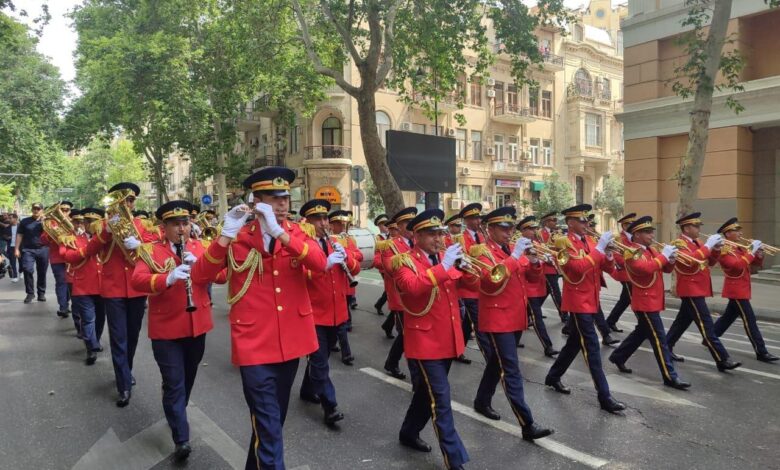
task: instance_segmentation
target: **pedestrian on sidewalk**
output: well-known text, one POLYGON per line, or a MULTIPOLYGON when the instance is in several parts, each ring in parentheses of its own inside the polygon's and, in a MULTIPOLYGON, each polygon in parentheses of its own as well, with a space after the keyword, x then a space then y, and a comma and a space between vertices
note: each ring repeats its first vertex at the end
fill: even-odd
POLYGON ((45 295, 46 287, 46 277, 49 261, 48 247, 43 242, 41 238, 43 231, 43 206, 39 203, 33 203, 32 208, 32 215, 22 220, 19 224, 15 241, 16 247, 14 253, 17 258, 21 259, 21 266, 24 277, 26 295, 24 303, 30 304, 36 296, 39 302, 46 301, 45 295), (37 280, 32 277, 37 274, 37 280))
POLYGON ((19 260, 16 255, 16 238, 19 226, 19 219, 16 213, 7 214, 7 223, 0 231, 2 234, 2 238, 6 243, 5 248, 2 252, 7 260, 9 265, 8 268, 8 274, 11 282, 16 283, 19 281, 19 260))

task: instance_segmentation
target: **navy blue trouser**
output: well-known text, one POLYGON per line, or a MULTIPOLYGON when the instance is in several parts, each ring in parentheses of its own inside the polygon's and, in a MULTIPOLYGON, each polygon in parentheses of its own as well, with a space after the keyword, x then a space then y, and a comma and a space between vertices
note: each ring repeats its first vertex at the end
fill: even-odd
POLYGON ((600 401, 610 397, 609 386, 602 368, 599 340, 595 330, 595 314, 572 313, 568 321, 569 335, 566 342, 552 366, 547 375, 547 379, 553 381, 559 381, 571 364, 580 351, 588 367, 600 401))
POLYGON ((695 323, 700 332, 705 344, 714 360, 720 362, 727 360, 729 356, 728 352, 715 334, 713 321, 706 303, 703 297, 681 297, 681 307, 674 321, 670 327, 667 334, 667 340, 669 348, 673 349, 677 342, 692 322, 695 323))
POLYGON ((67 265, 64 263, 56 263, 50 265, 55 279, 55 292, 58 304, 58 312, 68 312, 70 309, 70 293, 68 287, 66 275, 67 271, 67 265))
POLYGON ((546 274, 547 294, 545 297, 546 300, 547 295, 551 296, 557 311, 562 322, 567 323, 569 313, 561 311, 562 297, 558 280, 560 276, 557 274, 546 274))
POLYGON ((330 345, 335 342, 340 326, 327 326, 315 325, 319 348, 309 355, 307 364, 301 386, 300 394, 307 396, 319 396, 322 406, 326 411, 330 411, 337 407, 336 395, 335 388, 329 376, 329 367, 330 345))
POLYGON ((78 316, 80 323, 80 331, 86 347, 90 351, 98 351, 100 348, 100 339, 105 321, 105 313, 103 299, 97 295, 85 295, 81 296, 72 296, 73 312, 74 318, 78 316))
POLYGON ((167 340, 152 339, 152 346, 153 354, 159 368, 162 378, 162 402, 166 419, 172 432, 172 437, 175 444, 181 444, 189 441, 189 428, 186 411, 197 372, 199 364, 204 354, 206 333, 199 336, 167 340))
POLYGON ((131 390, 133 361, 143 320, 146 296, 129 298, 103 298, 108 322, 112 360, 115 374, 117 389, 119 393, 131 390))
POLYGON ((631 282, 621 282, 622 286, 620 297, 608 316, 606 320, 609 325, 616 325, 624 311, 630 307, 631 299, 631 282))
POLYGON ((250 411, 252 428, 252 433, 245 470, 252 470, 260 469, 285 470, 284 460, 283 427, 286 417, 291 389, 297 372, 299 358, 284 362, 240 367, 244 396, 250 411))
POLYGON ((25 286, 25 290, 28 295, 36 295, 41 296, 45 294, 46 286, 46 278, 49 261, 48 260, 48 247, 42 247, 38 248, 25 248, 21 250, 21 269, 23 273, 25 286), (35 272, 37 279, 32 278, 35 272))
POLYGON ((638 323, 634 329, 613 352, 610 356, 610 360, 615 363, 625 363, 646 339, 649 341, 652 348, 663 379, 666 382, 673 380, 678 377, 671 360, 663 323, 659 312, 635 312, 638 323))
POLYGON ((524 399, 523 378, 519 366, 516 344, 516 336, 514 331, 506 333, 486 333, 492 347, 487 358, 487 363, 480 382, 474 404, 478 407, 485 407, 492 406, 492 399, 499 381, 501 383, 512 410, 522 427, 534 423, 531 411, 524 399))
POLYGON ((8 260, 9 266, 9 278, 18 278, 18 261, 15 254, 15 247, 10 246, 10 243, 6 245, 5 255, 8 260))
POLYGON ((375 306, 381 309, 385 304, 387 301, 387 294, 384 290, 382 294, 375 304, 375 306))
POLYGON ((750 301, 746 299, 729 299, 726 310, 714 324, 714 333, 719 338, 731 325, 738 317, 742 319, 743 325, 746 333, 757 355, 764 355, 768 353, 766 346, 756 320, 750 301))
POLYGON ((405 417, 400 432, 400 436, 409 439, 417 438, 430 419, 431 421, 447 468, 457 467, 469 461, 469 456, 455 428, 453 413, 451 407, 450 388, 447 376, 453 359, 426 360, 408 359, 408 364, 411 376, 413 391, 412 400, 405 417))
POLYGON ((403 312, 399 311, 391 311, 388 317, 393 319, 397 334, 388 353, 385 364, 385 369, 389 369, 398 368, 404 351, 403 342, 403 312))
POLYGON ((462 318, 462 322, 464 326, 467 324, 469 325, 469 332, 474 331, 475 339, 476 337, 478 347, 482 353, 484 357, 487 361, 485 352, 491 348, 489 339, 487 335, 479 331, 479 303, 478 299, 471 299, 466 298, 461 299, 464 305, 465 318, 462 318))
POLYGON ((599 303, 598 310, 594 316, 595 325, 602 337, 603 338, 610 335, 611 331, 607 322, 602 308, 600 302, 599 303))
POLYGON ((542 315, 542 306, 545 300, 545 297, 530 297, 528 301, 527 307, 529 311, 528 316, 530 323, 532 323, 534 331, 544 349, 552 347, 552 342, 547 331, 542 315))

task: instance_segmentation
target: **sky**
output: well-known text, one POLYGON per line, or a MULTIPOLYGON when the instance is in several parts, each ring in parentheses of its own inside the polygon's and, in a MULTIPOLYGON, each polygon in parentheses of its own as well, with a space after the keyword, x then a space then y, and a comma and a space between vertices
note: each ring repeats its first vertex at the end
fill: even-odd
MULTIPOLYGON (((73 59, 73 53, 76 46, 77 36, 71 27, 71 21, 66 15, 83 0, 15 0, 17 10, 27 10, 31 18, 38 15, 42 4, 47 2, 52 19, 45 28, 38 45, 39 52, 50 58, 53 64, 59 68, 62 78, 67 82, 71 82, 75 77, 75 69, 73 59)), ((589 0, 565 0, 566 7, 573 8, 588 4, 589 0)), ((612 0, 613 5, 627 2, 626 0, 612 0)), ((526 0, 526 4, 536 3, 531 0, 526 0)), ((77 91, 72 86, 71 91, 77 91)))

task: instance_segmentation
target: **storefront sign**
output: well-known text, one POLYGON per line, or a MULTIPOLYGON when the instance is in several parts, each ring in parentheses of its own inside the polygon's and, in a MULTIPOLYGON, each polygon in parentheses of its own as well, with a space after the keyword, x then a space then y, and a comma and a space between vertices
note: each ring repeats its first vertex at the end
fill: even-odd
POLYGON ((519 189, 522 188, 522 181, 518 180, 496 179, 495 181, 496 187, 505 188, 515 188, 519 189))
POLYGON ((332 186, 324 186, 317 189, 315 194, 315 198, 322 199, 326 200, 332 204, 341 204, 341 197, 340 193, 336 187, 332 186))

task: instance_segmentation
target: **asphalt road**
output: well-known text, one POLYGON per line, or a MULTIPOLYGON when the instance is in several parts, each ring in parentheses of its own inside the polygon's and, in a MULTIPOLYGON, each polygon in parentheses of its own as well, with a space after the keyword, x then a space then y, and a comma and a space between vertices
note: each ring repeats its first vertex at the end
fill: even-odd
MULTIPOLYGON (((630 406, 623 417, 600 411, 589 375, 580 357, 562 380, 574 389, 571 396, 558 395, 541 384, 552 360, 544 357, 532 331, 524 335, 525 348, 519 350, 527 400, 538 423, 555 429, 555 435, 531 445, 518 438, 519 428, 500 388, 493 403, 503 420, 489 423, 470 408, 484 363, 478 350, 468 349, 471 365, 454 364, 450 376, 456 425, 470 455, 469 469, 543 468, 548 469, 602 468, 607 469, 751 469, 780 468, 780 408, 776 400, 780 387, 780 366, 757 362, 739 321, 726 334, 724 342, 734 358, 745 365, 732 373, 719 373, 692 327, 674 350, 688 359, 677 367, 682 377, 694 383, 690 391, 678 391, 662 386, 660 375, 647 343, 629 362, 635 373, 624 376, 605 360, 612 348, 601 349, 613 395, 630 406)), ((0 469, 32 469, 111 468, 121 469, 178 468, 170 459, 172 445, 161 405, 160 376, 144 329, 133 371, 138 383, 128 408, 117 409, 107 334, 102 338, 105 349, 95 366, 85 367, 83 343, 75 338, 72 320, 58 320, 52 287, 48 302, 23 305, 23 283, 12 284, 6 279, 0 281, 0 469)), ((399 446, 397 433, 410 399, 409 384, 386 377, 381 371, 390 343, 379 328, 382 319, 370 307, 381 292, 376 272, 363 273, 358 293, 360 309, 354 313, 354 330, 350 338, 356 361, 353 367, 344 366, 335 354, 330 361, 340 407, 347 417, 336 431, 324 427, 320 407, 302 402, 296 396, 303 370, 299 371, 285 428, 286 462, 288 469, 440 469, 444 466, 430 425, 421 436, 434 446, 434 452, 424 455, 399 446)), ((216 287, 215 328, 209 335, 189 409, 194 451, 185 467, 193 469, 242 468, 251 430, 238 372, 230 363, 230 343, 223 287, 216 287)), ((780 355, 780 324, 760 324, 771 352, 780 355)), ((555 313, 547 308, 547 324, 557 348, 565 342, 555 313)), ((629 311, 621 321, 625 336, 636 321, 629 311)), ((616 299, 603 296, 604 309, 608 311, 616 299)), ((676 312, 666 311, 663 315, 668 328, 676 312)))

